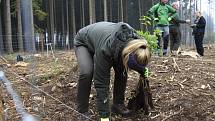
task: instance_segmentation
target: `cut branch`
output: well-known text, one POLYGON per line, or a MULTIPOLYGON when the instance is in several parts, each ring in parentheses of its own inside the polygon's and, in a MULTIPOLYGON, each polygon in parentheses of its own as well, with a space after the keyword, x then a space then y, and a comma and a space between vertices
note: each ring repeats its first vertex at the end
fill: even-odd
POLYGON ((177 63, 176 62, 175 58, 173 58, 173 63, 174 61, 173 65, 176 70, 177 71, 181 71, 177 63))
POLYGON ((181 109, 177 112, 173 114, 168 116, 161 121, 165 121, 174 116, 180 114, 183 110, 183 108, 181 109))

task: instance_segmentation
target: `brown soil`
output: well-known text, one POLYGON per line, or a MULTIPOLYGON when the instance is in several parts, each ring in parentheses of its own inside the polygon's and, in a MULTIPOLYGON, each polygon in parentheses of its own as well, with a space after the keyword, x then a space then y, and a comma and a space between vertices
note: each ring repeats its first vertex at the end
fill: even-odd
MULTIPOLYGON (((156 109, 150 110, 150 116, 145 116, 143 111, 139 111, 129 118, 123 118, 117 115, 112 114, 112 121, 119 121, 164 121, 215 121, 215 49, 214 45, 209 47, 205 48, 205 56, 202 58, 195 59, 188 56, 170 57, 152 57, 152 60, 149 65, 151 73, 149 78, 153 96, 153 102, 156 109)), ((15 67, 15 55, 8 55, 4 56, 5 61, 0 57, 0 69, 4 71, 8 80, 10 80, 14 89, 21 97, 24 106, 27 111, 37 117, 42 121, 76 121, 80 116, 75 109, 76 89, 77 87, 78 71, 77 63, 73 51, 55 52, 55 59, 50 54, 48 58, 45 53, 41 53, 41 57, 36 57, 32 55, 22 54, 25 62, 30 64, 26 67, 15 67)), ((16 111, 13 100, 6 90, 5 86, 1 82, 1 89, 3 93, 4 113, 4 118, 8 121, 17 121, 21 120, 19 115, 16 111)), ((126 92, 126 104, 128 101, 131 90, 133 90, 138 80, 138 74, 134 72, 130 72, 129 75, 128 84, 126 92)), ((94 87, 92 85, 92 91, 90 97, 90 103, 91 119, 96 121, 98 116, 96 108, 96 95, 94 87)), ((113 82, 113 78, 111 78, 111 82, 113 82)), ((112 93, 112 88, 110 90, 112 93)))

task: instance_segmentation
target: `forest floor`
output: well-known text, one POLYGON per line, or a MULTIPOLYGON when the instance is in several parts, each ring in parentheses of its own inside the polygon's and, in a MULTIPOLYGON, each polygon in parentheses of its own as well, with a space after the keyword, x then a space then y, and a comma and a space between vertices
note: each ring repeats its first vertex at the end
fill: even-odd
MULTIPOLYGON (((155 109, 150 110, 150 116, 145 116, 143 111, 139 111, 129 118, 123 118, 117 115, 112 115, 112 121, 215 121, 215 46, 212 45, 205 48, 205 56, 201 58, 193 58, 189 56, 167 57, 152 57, 149 67, 151 73, 149 78, 155 109)), ((17 55, 6 55, 0 58, 0 69, 4 71, 7 79, 11 81, 13 88, 20 96, 26 111, 32 114, 42 121, 77 121, 77 117, 81 115, 75 110, 76 90, 77 88, 78 72, 77 62, 73 51, 57 51, 54 56, 52 55, 47 56, 46 53, 42 53, 34 55, 20 54, 24 57, 24 61, 29 65, 17 65, 15 57, 17 55)), ((21 116, 16 111, 16 107, 10 95, 3 84, 1 83, 2 98, 4 110, 4 119, 7 121, 21 121, 21 116)), ((129 72, 129 77, 126 92, 126 104, 127 102, 132 90, 134 90, 139 77, 137 73, 133 72, 129 72)), ((91 120, 97 120, 98 114, 96 108, 96 94, 93 85, 90 97, 90 104, 91 120)), ((113 76, 111 79, 111 83, 113 83, 113 76)), ((112 85, 110 91, 112 94, 112 85)))

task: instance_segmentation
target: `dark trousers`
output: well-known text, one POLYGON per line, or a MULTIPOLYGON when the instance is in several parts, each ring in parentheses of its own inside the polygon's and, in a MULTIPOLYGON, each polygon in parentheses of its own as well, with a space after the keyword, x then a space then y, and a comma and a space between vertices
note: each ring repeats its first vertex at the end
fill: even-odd
POLYGON ((170 51, 172 52, 173 51, 177 51, 180 46, 181 40, 181 35, 180 28, 176 26, 172 25, 171 27, 170 25, 170 51))
POLYGON ((169 26, 164 26, 158 25, 158 27, 157 25, 155 29, 159 29, 161 32, 161 36, 160 38, 160 35, 158 35, 158 51, 160 51, 161 47, 161 38, 162 36, 163 40, 163 55, 166 55, 167 53, 169 38, 169 26))
POLYGON ((203 33, 199 34, 201 33, 198 33, 194 34, 195 43, 197 51, 198 54, 202 56, 204 55, 203 41, 204 35, 203 33))
MULTIPOLYGON (((169 35, 167 35, 163 37, 163 55, 166 55, 168 50, 166 49, 168 49, 169 35)), ((161 38, 162 37, 158 36, 158 47, 160 50, 161 46, 161 38)))
POLYGON ((93 55, 91 55, 89 51, 85 47, 81 46, 76 48, 75 47, 75 52, 77 59, 80 71, 78 83, 77 94, 77 109, 80 113, 84 113, 88 112, 89 104, 89 97, 91 89, 91 85, 92 83, 94 66, 93 61, 93 55))
POLYGON ((115 76, 114 81, 113 96, 113 104, 123 104, 125 99, 124 100, 125 96, 125 93, 127 81, 127 73, 122 73, 122 70, 124 70, 123 66, 118 64, 114 64, 113 69, 114 67, 115 76))

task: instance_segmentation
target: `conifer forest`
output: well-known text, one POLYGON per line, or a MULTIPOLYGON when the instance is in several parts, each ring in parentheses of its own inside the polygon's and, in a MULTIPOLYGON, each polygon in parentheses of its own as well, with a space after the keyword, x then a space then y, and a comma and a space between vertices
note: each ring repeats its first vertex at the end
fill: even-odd
MULTIPOLYGON (((80 78, 85 77, 79 73, 81 71, 74 42, 76 36, 80 29, 92 24, 103 21, 116 23, 121 22, 127 23, 136 31, 139 36, 144 37, 150 47, 151 57, 147 66, 149 70, 147 78, 149 85, 143 88, 144 106, 148 106, 148 113, 146 116, 146 109, 142 108, 134 111, 127 117, 114 113, 111 109, 113 102, 113 96, 115 75, 115 68, 110 68, 110 83, 108 87, 108 98, 110 103, 110 112, 109 121, 215 121, 215 11, 215 0, 0 0, 0 121, 102 121, 98 109, 98 90, 96 86, 96 80, 93 74, 89 100, 89 115, 81 114, 77 109, 77 96, 80 78), (180 25, 180 46, 174 54, 171 50, 168 45, 167 55, 160 55, 156 52, 165 52, 157 49, 158 34, 154 30, 154 18, 149 18, 149 9, 162 1, 169 1, 165 4, 169 6, 176 2, 179 7, 177 11, 180 20, 190 20, 180 25), (197 19, 196 12, 200 11, 206 23, 202 45, 204 50, 204 55, 199 54, 195 35, 193 33, 196 26, 195 20, 197 19), (153 104, 153 108, 149 106, 150 97, 145 88, 150 87, 151 100, 153 104)), ((140 73, 131 69, 125 70, 123 65, 123 73, 128 73, 124 104, 127 106, 131 98, 136 96, 137 90, 140 86, 140 73)), ((96 68, 96 55, 92 55, 92 67, 96 68)), ((101 61, 104 68, 107 61, 101 61)), ((162 45, 165 41, 161 39, 162 45)), ((124 58, 120 54, 119 58, 124 58)), ((100 73, 105 73, 102 69, 100 73)), ((121 47, 116 46, 117 49, 121 47)))

